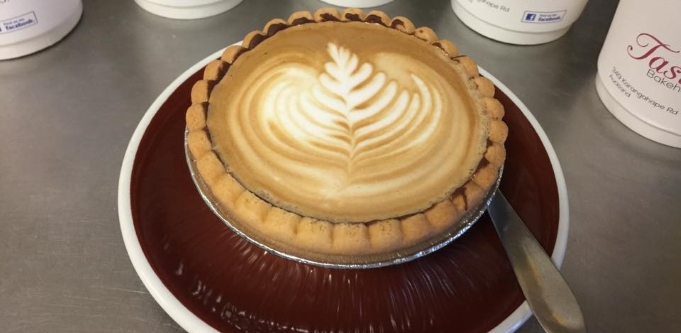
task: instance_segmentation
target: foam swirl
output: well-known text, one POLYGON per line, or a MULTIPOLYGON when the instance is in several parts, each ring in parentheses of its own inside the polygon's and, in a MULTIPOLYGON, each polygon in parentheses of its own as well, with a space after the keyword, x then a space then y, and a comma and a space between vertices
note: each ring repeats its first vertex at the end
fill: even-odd
MULTIPOLYGON (((417 212, 442 199, 471 175, 482 153, 470 148, 481 145, 480 126, 468 100, 443 80, 437 71, 422 63, 400 54, 385 51, 366 58, 339 43, 331 42, 315 50, 313 54, 281 48, 276 58, 256 59, 258 66, 250 67, 248 72, 240 73, 235 63, 234 75, 242 82, 238 85, 222 81, 215 89, 211 103, 221 110, 229 110, 217 116, 209 114, 209 126, 219 154, 230 170, 248 189, 278 206, 303 215, 336 222, 362 222, 399 216, 417 212), (315 56, 324 61, 314 62, 315 56)), ((249 58, 243 56, 239 59, 248 62, 249 58)), ((263 49, 269 40, 258 46, 263 49)))

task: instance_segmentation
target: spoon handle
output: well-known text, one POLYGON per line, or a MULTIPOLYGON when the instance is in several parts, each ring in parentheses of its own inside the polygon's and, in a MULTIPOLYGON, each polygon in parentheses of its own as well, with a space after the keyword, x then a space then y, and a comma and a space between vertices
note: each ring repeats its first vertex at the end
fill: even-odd
POLYGON ((494 225, 509 258, 518 282, 529 305, 538 321, 547 333, 568 333, 587 332, 581 310, 575 297, 562 276, 549 257, 500 191, 497 191, 491 200, 488 210, 494 225))

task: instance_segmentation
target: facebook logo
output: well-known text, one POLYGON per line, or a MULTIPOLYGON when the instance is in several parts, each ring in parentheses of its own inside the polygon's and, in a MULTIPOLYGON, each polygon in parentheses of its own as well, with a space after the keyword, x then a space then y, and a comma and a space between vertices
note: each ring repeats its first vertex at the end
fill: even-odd
POLYGON ((551 23, 558 22, 562 21, 566 13, 566 9, 561 11, 548 12, 534 11, 524 11, 522 18, 522 22, 531 23, 536 23, 540 24, 545 23, 551 23))

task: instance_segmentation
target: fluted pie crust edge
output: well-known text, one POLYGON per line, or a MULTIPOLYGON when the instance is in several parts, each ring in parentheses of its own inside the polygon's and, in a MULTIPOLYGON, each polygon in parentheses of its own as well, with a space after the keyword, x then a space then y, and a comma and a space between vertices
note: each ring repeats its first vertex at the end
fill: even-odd
POLYGON ((254 31, 246 35, 241 46, 233 45, 225 49, 220 59, 210 62, 205 68, 202 79, 195 83, 191 92, 191 104, 186 113, 188 150, 195 161, 198 173, 229 217, 256 230, 265 237, 302 250, 320 254, 339 255, 352 255, 373 254, 399 250, 428 239, 444 231, 459 221, 467 212, 480 204, 494 185, 506 156, 504 145, 508 132, 507 126, 503 121, 504 109, 500 102, 494 98, 495 88, 491 81, 479 75, 477 64, 467 56, 459 54, 455 45, 448 40, 438 39, 433 30, 427 27, 415 28, 412 22, 406 18, 398 16, 391 19, 383 12, 374 10, 366 13, 358 9, 347 9, 341 12, 331 8, 317 10, 314 14, 305 11, 293 13, 287 20, 275 19, 268 22, 262 31, 254 31), (299 215, 273 206, 242 186, 226 169, 214 150, 206 124, 209 99, 212 89, 224 76, 230 66, 241 54, 254 48, 262 41, 291 26, 326 21, 355 21, 379 24, 416 37, 443 50, 467 75, 477 89, 478 106, 490 119, 487 150, 473 176, 450 196, 420 213, 384 220, 361 223, 333 223, 299 215))

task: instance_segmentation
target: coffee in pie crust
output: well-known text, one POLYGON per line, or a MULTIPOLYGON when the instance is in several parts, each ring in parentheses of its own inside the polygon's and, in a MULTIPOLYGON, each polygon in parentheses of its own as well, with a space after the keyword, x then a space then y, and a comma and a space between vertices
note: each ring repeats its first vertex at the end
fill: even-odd
POLYGON ((479 75, 476 64, 468 57, 460 55, 452 42, 440 39, 427 27, 417 28, 405 17, 390 18, 378 11, 321 9, 315 13, 297 12, 286 21, 278 19, 270 21, 263 31, 248 33, 241 46, 228 46, 220 59, 210 63, 192 90, 192 105, 187 112, 187 145, 201 177, 228 216, 259 235, 294 248, 319 254, 348 255, 373 254, 399 250, 427 240, 455 224, 471 209, 479 205, 495 184, 505 157, 504 143, 507 133, 502 106, 494 97, 494 85, 479 75))

